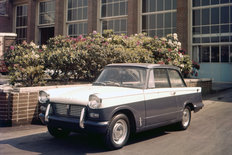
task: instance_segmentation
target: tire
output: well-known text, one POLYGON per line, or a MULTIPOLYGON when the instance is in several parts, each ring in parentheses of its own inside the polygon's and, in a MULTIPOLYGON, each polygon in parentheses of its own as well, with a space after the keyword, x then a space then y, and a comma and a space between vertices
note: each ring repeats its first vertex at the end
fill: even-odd
POLYGON ((53 137, 58 138, 63 138, 67 137, 70 133, 70 131, 64 129, 51 126, 48 125, 47 127, 49 132, 53 137))
POLYGON ((191 108, 188 106, 186 106, 183 110, 182 116, 182 120, 178 123, 178 128, 179 126, 180 130, 185 130, 189 127, 191 120, 191 108))
POLYGON ((127 142, 130 134, 130 125, 128 117, 124 114, 119 114, 115 116, 114 116, 107 130, 105 137, 105 143, 106 145, 110 150, 122 148, 127 142))

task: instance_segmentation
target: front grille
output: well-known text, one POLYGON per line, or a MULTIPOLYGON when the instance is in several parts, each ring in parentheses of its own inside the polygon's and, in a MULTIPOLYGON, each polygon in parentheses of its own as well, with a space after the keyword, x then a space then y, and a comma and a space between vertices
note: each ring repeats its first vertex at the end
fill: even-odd
POLYGON ((86 106, 77 105, 67 104, 56 103, 52 103, 53 115, 55 115, 67 117, 75 117, 79 118, 81 114, 81 110, 86 106))

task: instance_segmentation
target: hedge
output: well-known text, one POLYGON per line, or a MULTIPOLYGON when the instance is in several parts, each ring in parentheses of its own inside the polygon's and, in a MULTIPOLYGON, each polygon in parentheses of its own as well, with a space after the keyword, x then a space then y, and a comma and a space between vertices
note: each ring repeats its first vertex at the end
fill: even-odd
POLYGON ((81 35, 76 38, 65 36, 59 36, 49 39, 48 44, 46 45, 39 46, 32 42, 30 43, 24 42, 15 46, 11 46, 9 50, 5 54, 5 61, 8 67, 12 85, 19 82, 25 86, 42 85, 49 79, 67 81, 71 79, 93 81, 103 69, 105 65, 112 63, 153 63, 174 65, 180 68, 181 72, 185 75, 189 75, 192 71, 192 66, 193 64, 189 56, 185 54, 181 48, 181 43, 178 41, 177 34, 170 34, 165 37, 159 38, 155 36, 154 38, 149 37, 145 34, 137 34, 129 36, 123 34, 119 35, 114 35, 112 30, 107 30, 101 35, 95 31, 87 36, 83 36, 81 35))

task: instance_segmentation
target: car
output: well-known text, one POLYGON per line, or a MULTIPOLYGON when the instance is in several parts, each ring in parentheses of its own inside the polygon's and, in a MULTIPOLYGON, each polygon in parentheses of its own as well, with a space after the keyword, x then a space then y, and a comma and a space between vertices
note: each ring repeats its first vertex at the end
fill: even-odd
POLYGON ((47 126, 49 133, 55 137, 61 137, 69 135, 70 132, 77 132, 96 133, 103 136, 106 144, 110 149, 118 149, 122 147, 127 143, 128 139, 131 134, 171 124, 177 124, 179 129, 184 130, 188 128, 191 120, 191 112, 197 112, 204 106, 202 102, 201 87, 187 87, 178 68, 170 65, 152 64, 128 63, 120 63, 116 64, 110 64, 105 67, 97 79, 90 85, 75 86, 66 88, 58 88, 39 92, 39 102, 46 107, 46 112, 40 114, 40 118, 47 126))

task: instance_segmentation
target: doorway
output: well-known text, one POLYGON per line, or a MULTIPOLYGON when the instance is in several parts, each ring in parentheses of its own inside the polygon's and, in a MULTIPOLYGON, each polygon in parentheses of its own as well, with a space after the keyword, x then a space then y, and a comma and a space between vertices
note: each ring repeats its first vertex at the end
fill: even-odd
POLYGON ((45 28, 40 28, 40 43, 41 45, 46 44, 47 44, 47 42, 49 39, 50 38, 54 37, 54 27, 47 27, 45 28))

